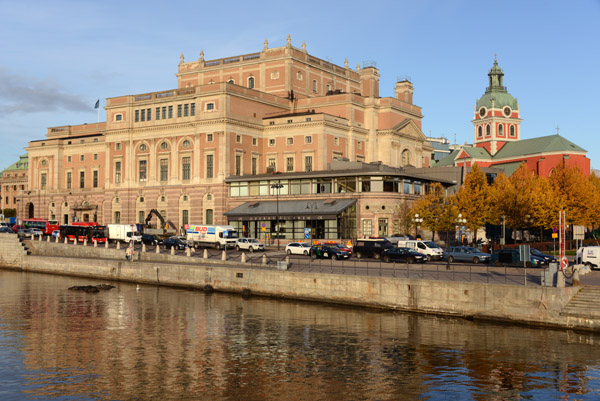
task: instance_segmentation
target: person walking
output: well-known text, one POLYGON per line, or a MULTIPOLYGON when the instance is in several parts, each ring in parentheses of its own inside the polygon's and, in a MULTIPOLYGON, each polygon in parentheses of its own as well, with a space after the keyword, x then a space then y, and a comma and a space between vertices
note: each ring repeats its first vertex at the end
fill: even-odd
POLYGON ((134 248, 133 247, 133 243, 132 241, 126 251, 126 258, 128 261, 132 261, 133 259, 134 248))

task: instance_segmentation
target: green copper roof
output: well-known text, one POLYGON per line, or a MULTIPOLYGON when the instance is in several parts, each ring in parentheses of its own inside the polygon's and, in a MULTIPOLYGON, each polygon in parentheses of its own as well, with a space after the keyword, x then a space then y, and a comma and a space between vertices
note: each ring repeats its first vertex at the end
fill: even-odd
POLYGON ((511 162, 507 163, 493 164, 491 167, 502 169, 507 177, 509 177, 525 162, 521 160, 522 161, 511 162))
POLYGON ((20 156, 19 161, 16 162, 4 170, 5 171, 23 170, 27 170, 28 168, 28 154, 27 154, 20 156))
POLYGON ((492 157, 485 148, 473 147, 469 146, 465 146, 459 149, 454 150, 448 155, 433 165, 433 166, 437 167, 444 166, 454 166, 455 162, 455 159, 461 151, 465 151, 469 156, 471 158, 479 160, 491 160, 492 157))
POLYGON ((557 134, 554 135, 546 136, 506 143, 494 156, 494 159, 498 159, 519 156, 541 153, 542 152, 587 152, 586 150, 557 134))
POLYGON ((492 101, 494 108, 500 108, 507 106, 514 110, 518 110, 518 102, 513 96, 508 93, 506 88, 503 84, 503 77, 504 75, 502 70, 498 65, 497 60, 495 60, 493 66, 488 73, 489 79, 489 84, 484 95, 476 102, 476 108, 480 109, 481 107, 492 108, 492 101))
POLYGON ((452 152, 445 157, 433 164, 434 167, 449 166, 454 166, 454 160, 457 154, 458 154, 458 150, 453 150, 452 152))

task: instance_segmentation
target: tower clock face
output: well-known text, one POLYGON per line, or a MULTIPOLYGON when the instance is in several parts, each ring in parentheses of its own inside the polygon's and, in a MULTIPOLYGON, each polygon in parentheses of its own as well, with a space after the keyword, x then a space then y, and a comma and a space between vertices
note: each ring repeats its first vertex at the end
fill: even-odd
POLYGON ((507 116, 507 117, 511 115, 511 111, 510 107, 505 107, 503 111, 505 116, 507 116))
POLYGON ((486 115, 486 111, 485 107, 481 107, 479 111, 479 113, 480 117, 484 117, 486 115))

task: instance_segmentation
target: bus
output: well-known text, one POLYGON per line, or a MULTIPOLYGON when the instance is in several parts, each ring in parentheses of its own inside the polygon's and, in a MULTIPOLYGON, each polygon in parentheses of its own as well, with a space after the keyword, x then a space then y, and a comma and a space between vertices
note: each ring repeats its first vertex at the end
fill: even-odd
POLYGON ((60 225, 60 239, 66 238, 70 241, 74 241, 77 236, 77 242, 83 242, 86 238, 88 242, 95 241, 99 243, 105 243, 107 239, 105 226, 102 226, 95 222, 89 223, 83 223, 74 223, 71 225, 60 225))
POLYGON ((37 228, 41 230, 45 235, 51 235, 54 230, 59 230, 59 224, 57 220, 51 220, 35 218, 23 219, 23 225, 27 228, 37 228))

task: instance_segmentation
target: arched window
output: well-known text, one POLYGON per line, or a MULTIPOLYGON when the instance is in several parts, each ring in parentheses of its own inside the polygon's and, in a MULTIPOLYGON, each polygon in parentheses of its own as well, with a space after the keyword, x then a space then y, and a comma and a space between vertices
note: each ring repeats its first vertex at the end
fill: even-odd
POLYGON ((498 136, 504 136, 503 127, 503 126, 501 123, 498 127, 498 136))
POLYGON ((255 78, 251 76, 251 77, 248 78, 248 88, 253 89, 254 89, 255 85, 255 78))
POLYGON ((510 136, 513 137, 515 136, 515 127, 516 126, 512 125, 510 127, 510 136))
POLYGON ((233 79, 229 79, 227 82, 231 84, 235 84, 235 80, 233 79))
POLYGON ((486 126, 486 136, 490 136, 491 134, 491 129, 489 124, 487 125, 486 126))
POLYGON ((410 164, 410 154, 409 150, 406 149, 402 151, 401 158, 401 165, 402 167, 406 166, 410 164))
POLYGON ((483 135, 483 131, 481 126, 479 126, 478 129, 478 137, 482 137, 483 135))

